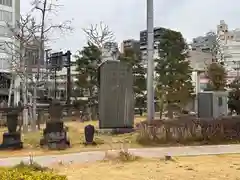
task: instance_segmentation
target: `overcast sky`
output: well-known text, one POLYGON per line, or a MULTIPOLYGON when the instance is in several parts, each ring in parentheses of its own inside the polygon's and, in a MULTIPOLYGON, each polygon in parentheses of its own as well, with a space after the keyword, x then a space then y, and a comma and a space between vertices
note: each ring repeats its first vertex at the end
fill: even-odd
MULTIPOLYGON (((72 20, 72 25, 74 29, 73 33, 60 38, 53 43, 53 50, 65 50, 70 49, 74 52, 84 46, 86 42, 86 38, 81 28, 86 28, 91 24, 95 24, 101 21, 108 25, 115 35, 117 42, 121 42, 122 40, 130 38, 139 39, 139 31, 145 29, 146 25, 146 0, 58 0, 60 4, 64 6, 59 10, 58 15, 54 17, 54 21, 59 22, 65 20, 72 20)), ((160 27, 158 26, 174 29, 180 31, 186 39, 190 40, 194 37, 203 35, 210 30, 214 30, 221 19, 226 21, 228 24, 230 29, 234 29, 240 27, 240 9, 239 11, 240 3, 236 0, 158 0, 154 0, 154 20, 155 26, 160 27)), ((22 14, 28 12, 31 6, 29 4, 31 0, 21 0, 21 10, 22 14)))

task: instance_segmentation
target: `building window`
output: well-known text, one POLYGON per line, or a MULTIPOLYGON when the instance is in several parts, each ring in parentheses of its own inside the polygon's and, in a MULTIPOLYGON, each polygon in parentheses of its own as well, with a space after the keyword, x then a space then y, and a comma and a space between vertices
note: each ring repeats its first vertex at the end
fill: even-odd
POLYGON ((0 4, 6 6, 12 7, 12 0, 0 0, 0 4))
POLYGON ((200 91, 205 91, 203 90, 207 89, 207 83, 200 83, 200 91))
POLYGON ((0 36, 3 37, 12 37, 13 33, 9 30, 10 29, 5 26, 0 26, 0 36))
POLYGON ((5 10, 0 10, 0 21, 11 22, 12 22, 12 12, 4 11, 5 10))
POLYGON ((51 79, 55 79, 55 76, 54 75, 50 75, 49 78, 51 79))
POLYGON ((221 106, 223 105, 223 101, 222 97, 218 97, 218 105, 221 106))
POLYGON ((10 64, 11 60, 7 58, 0 58, 0 69, 3 70, 10 70, 10 64))

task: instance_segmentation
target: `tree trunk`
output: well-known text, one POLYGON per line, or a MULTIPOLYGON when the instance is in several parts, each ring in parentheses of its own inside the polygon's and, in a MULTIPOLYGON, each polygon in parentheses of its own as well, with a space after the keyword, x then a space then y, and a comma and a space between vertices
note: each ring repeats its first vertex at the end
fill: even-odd
POLYGON ((28 110, 29 112, 29 118, 32 119, 33 119, 33 109, 32 111, 33 107, 32 109, 33 102, 31 93, 30 95, 29 93, 29 103, 31 106, 30 105, 28 110))
POLYGON ((8 99, 8 107, 12 106, 11 105, 12 97, 12 93, 14 81, 15 75, 13 75, 11 81, 9 90, 8 99))
POLYGON ((29 109, 25 108, 24 107, 22 115, 23 123, 23 133, 27 133, 28 131, 28 110, 29 109))
POLYGON ((22 92, 23 106, 24 106, 22 118, 23 120, 23 131, 24 133, 28 132, 28 121, 29 123, 28 116, 28 110, 27 105, 28 107, 27 95, 27 91, 26 84, 27 80, 26 82, 27 77, 24 78, 24 83, 22 85, 22 92))
POLYGON ((44 116, 44 112, 43 111, 39 111, 38 113, 37 122, 37 126, 38 130, 41 130, 41 124, 43 121, 44 116))
POLYGON ((91 96, 90 102, 90 106, 89 107, 90 115, 89 113, 90 120, 96 120, 97 116, 96 108, 95 103, 95 98, 93 92, 93 88, 89 88, 90 98, 91 96))
POLYGON ((159 107, 159 113, 160 119, 162 119, 164 108, 164 101, 163 97, 160 98, 159 107))
POLYGON ((35 83, 34 86, 33 91, 33 95, 32 100, 33 100, 32 105, 33 119, 32 117, 31 124, 31 129, 32 131, 36 131, 36 127, 37 115, 37 83, 35 83))
POLYGON ((167 107, 167 111, 168 109, 167 115, 169 119, 173 119, 173 109, 172 104, 168 104, 167 107))

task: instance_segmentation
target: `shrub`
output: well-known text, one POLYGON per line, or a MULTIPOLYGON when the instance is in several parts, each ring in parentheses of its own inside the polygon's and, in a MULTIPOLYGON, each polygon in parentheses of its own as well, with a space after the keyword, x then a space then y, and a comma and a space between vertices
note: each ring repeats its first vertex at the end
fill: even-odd
POLYGON ((157 120, 150 122, 143 122, 139 125, 138 130, 138 135, 136 140, 139 144, 146 145, 159 145, 167 143, 179 143, 184 144, 195 143, 195 142, 203 144, 217 144, 225 142, 229 142, 234 143, 239 142, 240 136, 240 116, 227 116, 216 118, 196 118, 192 116, 183 116, 170 120, 157 120))
POLYGON ((149 123, 150 122, 143 122, 139 125, 138 134, 136 141, 140 144, 145 145, 156 145, 168 143, 184 143, 182 144, 188 143, 194 141, 199 141, 201 138, 201 134, 200 136, 198 126, 194 119, 197 119, 192 117, 192 116, 186 115, 188 116, 179 117, 175 119, 171 120, 155 120, 149 123))
POLYGON ((126 162, 130 162, 135 161, 140 159, 140 157, 138 156, 136 156, 125 150, 122 150, 118 151, 109 151, 105 152, 105 156, 104 160, 113 161, 126 162))
POLYGON ((12 168, 1 168, 0 171, 0 179, 3 180, 54 180, 67 180, 67 177, 62 175, 58 175, 49 169, 45 167, 43 167, 36 163, 26 164, 22 162, 21 163, 17 165, 12 168))
POLYGON ((0 179, 3 180, 54 180, 67 180, 67 176, 57 175, 53 172, 51 171, 43 171, 45 172, 39 171, 34 171, 30 169, 24 168, 7 168, 5 169, 1 169, 0 172, 0 179))
POLYGON ((132 154, 127 151, 120 151, 119 154, 119 160, 124 162, 129 161, 134 161, 139 159, 141 157, 136 156, 132 154))
POLYGON ((51 170, 47 167, 45 167, 40 165, 35 162, 27 163, 29 164, 22 162, 20 162, 20 163, 13 167, 13 168, 20 169, 26 169, 34 171, 44 171, 51 170))

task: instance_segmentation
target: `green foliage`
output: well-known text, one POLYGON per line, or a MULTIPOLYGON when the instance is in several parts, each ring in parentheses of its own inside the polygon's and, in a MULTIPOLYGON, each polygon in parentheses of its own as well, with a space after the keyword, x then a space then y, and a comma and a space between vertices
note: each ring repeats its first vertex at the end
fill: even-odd
POLYGON ((49 168, 45 167, 44 167, 40 165, 35 162, 27 163, 29 164, 22 162, 20 162, 20 163, 13 167, 13 168, 18 169, 26 169, 34 171, 43 171, 41 172, 45 171, 50 170, 49 168))
POLYGON ((129 49, 125 49, 123 54, 120 55, 120 61, 122 61, 128 63, 132 68, 132 70, 134 78, 134 85, 133 85, 135 100, 135 106, 141 108, 144 106, 144 102, 146 98, 144 93, 146 90, 146 79, 145 74, 146 76, 146 70, 143 66, 141 58, 140 52, 134 51, 134 49, 128 48, 129 49))
POLYGON ((98 71, 97 70, 98 65, 101 63, 101 53, 97 46, 94 45, 90 43, 87 43, 89 44, 85 47, 84 47, 82 51, 79 51, 77 55, 75 55, 77 67, 78 75, 78 79, 77 83, 78 87, 83 88, 89 89, 92 92, 95 87, 96 87, 97 83, 98 71))
POLYGON ((240 114, 240 79, 238 78, 236 78, 229 86, 229 87, 231 90, 229 93, 229 95, 228 106, 231 111, 236 111, 237 114, 240 114))
POLYGON ((67 177, 62 175, 58 175, 51 171, 47 168, 41 167, 41 166, 36 164, 36 163, 29 165, 23 164, 25 163, 20 163, 20 164, 12 168, 1 168, 0 171, 0 179, 3 180, 44 180, 67 180, 67 177))
POLYGON ((209 65, 207 69, 206 75, 209 79, 208 87, 207 90, 216 91, 224 91, 227 84, 226 78, 227 74, 225 68, 219 63, 213 63, 209 65))
POLYGON ((174 103, 185 104, 189 99, 193 90, 192 82, 191 78, 192 72, 189 61, 185 60, 188 56, 188 47, 181 33, 169 29, 165 29, 162 34, 161 39, 159 46, 159 57, 156 61, 156 69, 157 78, 156 76, 157 85, 157 89, 161 89, 161 96, 165 96, 166 101, 170 104, 174 103))
POLYGON ((89 96, 87 104, 85 104, 92 108, 91 109, 92 117, 90 118, 95 119, 96 117, 96 107, 97 103, 98 83, 98 67, 101 62, 101 52, 98 47, 92 44, 93 43, 88 43, 86 47, 85 46, 81 52, 80 50, 76 56, 75 55, 76 60, 78 75, 78 79, 76 83, 80 92, 82 92, 86 89, 89 94, 89 96))

